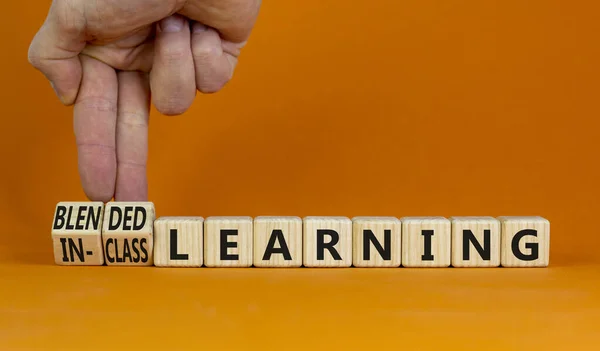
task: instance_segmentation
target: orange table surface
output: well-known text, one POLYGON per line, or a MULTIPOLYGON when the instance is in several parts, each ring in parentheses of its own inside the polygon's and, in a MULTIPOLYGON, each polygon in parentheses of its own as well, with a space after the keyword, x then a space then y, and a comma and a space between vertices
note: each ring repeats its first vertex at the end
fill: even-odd
POLYGON ((331 269, 236 269, 129 267, 72 267, 54 266, 50 249, 41 252, 0 250, 0 350, 38 349, 58 350, 149 349, 210 349, 240 350, 247 349, 274 350, 327 349, 362 350, 380 348, 419 350, 455 349, 460 350, 597 350, 600 331, 600 266, 599 261, 563 256, 553 259, 549 268, 512 268, 365 269, 353 268, 331 269))

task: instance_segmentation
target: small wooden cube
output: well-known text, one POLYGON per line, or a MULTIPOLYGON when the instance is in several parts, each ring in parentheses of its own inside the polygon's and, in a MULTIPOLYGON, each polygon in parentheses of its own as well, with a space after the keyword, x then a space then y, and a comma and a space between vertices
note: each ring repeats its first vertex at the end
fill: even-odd
POLYGON ((204 219, 201 217, 160 217, 154 221, 154 265, 160 267, 201 267, 203 264, 203 239, 204 219))
POLYGON ((208 267, 248 267, 252 266, 253 260, 253 219, 250 217, 209 217, 205 220, 204 227, 204 243, 205 265, 208 267))
POLYGON ((549 265, 550 229, 550 224, 547 219, 537 216, 526 217, 524 216, 505 216, 497 218, 501 224, 501 265, 505 267, 545 267, 549 265))
POLYGON ((500 222, 496 219, 492 217, 451 217, 452 243, 452 265, 455 267, 498 267, 500 264, 500 222))
POLYGON ((104 261, 103 247, 101 234, 104 205, 102 202, 60 202, 56 205, 51 234, 53 241, 55 263, 59 265, 103 265, 104 261))
POLYGON ((401 218, 402 224, 402 265, 406 267, 448 267, 451 262, 451 225, 449 219, 442 217, 405 217, 401 218))
POLYGON ((106 204, 104 216, 102 237, 104 248, 106 265, 133 266, 148 266, 153 265, 153 224, 155 217, 155 213, 154 204, 150 202, 111 202, 106 204))
POLYGON ((302 266, 302 219, 298 217, 285 217, 259 216, 254 219, 254 266, 259 267, 298 267, 302 266))
POLYGON ((313 217, 309 216, 304 218, 303 223, 303 264, 307 267, 350 267, 352 264, 352 221, 346 217, 313 217))
POLYGON ((393 217, 355 217, 352 219, 353 225, 353 265, 356 267, 399 267, 401 263, 401 221, 393 217))

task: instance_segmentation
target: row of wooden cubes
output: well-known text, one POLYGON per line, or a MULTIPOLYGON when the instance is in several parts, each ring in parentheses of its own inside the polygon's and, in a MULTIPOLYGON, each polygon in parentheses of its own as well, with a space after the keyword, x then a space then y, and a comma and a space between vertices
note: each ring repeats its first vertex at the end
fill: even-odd
POLYGON ((52 228, 55 262, 62 265, 152 265, 170 267, 301 267, 450 267, 546 267, 549 262, 549 222, 541 217, 406 217, 400 219, 388 217, 304 217, 210 217, 205 220, 201 217, 162 217, 155 220, 154 205, 150 202, 139 203, 115 202, 104 204, 100 202, 60 202, 56 208, 52 228))

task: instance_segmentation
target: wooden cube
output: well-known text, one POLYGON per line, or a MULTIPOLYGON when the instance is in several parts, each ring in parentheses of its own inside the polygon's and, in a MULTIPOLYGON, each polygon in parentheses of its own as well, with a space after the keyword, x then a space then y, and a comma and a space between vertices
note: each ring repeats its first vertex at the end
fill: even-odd
POLYGON ((352 264, 352 221, 346 217, 313 217, 309 216, 304 218, 303 223, 303 264, 307 267, 350 267, 352 264))
POLYGON ((355 217, 352 219, 353 225, 353 264, 356 267, 399 267, 401 263, 401 221, 393 217, 355 217))
POLYGON ((203 239, 204 219, 201 217, 160 217, 154 221, 154 265, 160 267, 202 267, 204 257, 203 250, 203 239))
POLYGON ((104 205, 102 202, 60 202, 56 205, 51 233, 54 250, 55 263, 59 265, 103 265, 104 261, 103 247, 101 234, 104 205))
POLYGON ((451 225, 449 220, 443 217, 405 217, 401 218, 402 224, 402 265, 406 267, 448 267, 451 262, 451 225))
POLYGON ((102 237, 104 248, 106 265, 133 266, 148 266, 153 265, 153 224, 155 217, 155 212, 153 203, 149 202, 111 202, 106 204, 104 216, 102 237))
POLYGON ((500 263, 500 222, 496 219, 492 217, 451 217, 452 243, 452 265, 455 267, 498 267, 500 263))
POLYGON ((283 217, 262 216, 254 218, 254 266, 259 267, 298 267, 302 266, 302 219, 298 217, 283 217))
POLYGON ((549 263, 550 232, 550 224, 548 220, 544 218, 536 216, 529 217, 519 216, 505 216, 497 218, 501 224, 501 265, 505 267, 547 267, 549 263))
POLYGON ((204 227, 204 245, 205 265, 208 267, 248 267, 252 266, 253 260, 253 221, 251 217, 209 217, 205 220, 204 227))

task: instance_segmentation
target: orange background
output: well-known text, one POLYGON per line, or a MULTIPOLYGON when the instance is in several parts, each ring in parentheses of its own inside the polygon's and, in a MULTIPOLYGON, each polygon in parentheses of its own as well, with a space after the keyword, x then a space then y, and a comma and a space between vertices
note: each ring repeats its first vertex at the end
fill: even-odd
POLYGON ((149 193, 159 216, 170 215, 393 215, 542 215, 551 221, 551 267, 544 269, 286 269, 174 269, 53 266, 50 226, 56 202, 85 199, 79 183, 71 110, 60 105, 44 78, 27 63, 28 44, 45 17, 49 1, 3 1, 0 102, 2 107, 0 198, 0 349, 95 349, 116 348, 178 349, 191 346, 225 349, 372 349, 376 347, 415 349, 523 349, 590 350, 600 348, 600 233, 596 226, 600 204, 598 153, 600 145, 600 43, 600 7, 596 1, 540 1, 379 0, 375 1, 303 0, 265 1, 255 29, 232 82, 219 94, 198 97, 191 111, 180 117, 164 117, 153 111, 150 128, 149 193))

